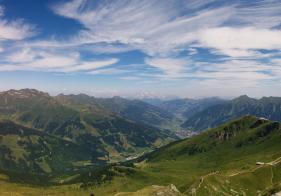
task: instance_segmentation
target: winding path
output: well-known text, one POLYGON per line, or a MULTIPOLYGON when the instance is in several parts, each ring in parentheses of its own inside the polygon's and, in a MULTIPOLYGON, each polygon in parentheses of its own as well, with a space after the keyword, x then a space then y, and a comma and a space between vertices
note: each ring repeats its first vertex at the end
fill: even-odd
MULTIPOLYGON (((274 166, 280 163, 281 161, 281 157, 278 158, 270 162, 266 163, 263 165, 258 166, 255 168, 247 171, 243 171, 234 173, 228 175, 224 175, 227 177, 231 177, 236 176, 241 174, 253 172, 263 167, 267 166, 274 166)), ((210 176, 215 175, 219 173, 219 171, 215 171, 217 172, 212 172, 206 175, 205 175, 200 178, 200 182, 196 188, 193 188, 192 193, 192 195, 196 195, 197 191, 201 188, 201 186, 205 179, 206 178, 210 176)), ((273 168, 271 167, 271 182, 273 185, 273 181, 274 175, 273 168)))

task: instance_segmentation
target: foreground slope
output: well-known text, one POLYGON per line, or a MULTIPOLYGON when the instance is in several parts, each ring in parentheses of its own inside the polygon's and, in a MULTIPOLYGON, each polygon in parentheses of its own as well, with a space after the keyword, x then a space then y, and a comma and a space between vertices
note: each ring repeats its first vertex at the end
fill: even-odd
POLYGON ((213 195, 236 195, 234 191, 248 195, 256 195, 258 191, 262 192, 281 182, 280 174, 281 140, 281 134, 280 123, 254 117, 250 116, 246 116, 237 120, 227 123, 203 133, 190 139, 175 142, 143 157, 136 164, 138 169, 135 173, 128 177, 128 181, 134 181, 134 187, 126 187, 126 189, 135 189, 144 186, 149 186, 153 184, 166 185, 173 183, 183 193, 192 195, 195 191, 200 195, 210 195, 210 189, 213 195), (212 177, 218 177, 217 181, 212 180, 212 177), (257 162, 262 162, 262 165, 256 165, 257 162), (264 177, 264 180, 259 180, 264 177))
MULTIPOLYGON (((280 173, 281 167, 281 126, 279 122, 275 122, 251 116, 244 117, 224 124, 216 128, 212 129, 192 138, 179 141, 170 144, 131 162, 112 165, 96 173, 93 171, 80 174, 69 181, 73 185, 67 185, 51 187, 41 190, 39 186, 31 189, 30 195, 40 190, 42 193, 75 195, 93 192, 96 195, 126 195, 149 192, 165 190, 164 187, 174 184, 181 194, 190 195, 263 195, 280 191, 281 177, 280 173), (103 182, 97 181, 97 176, 102 176, 103 182)), ((6 181, 4 182, 9 184, 1 189, 6 188, 5 191, 13 189, 6 187, 10 184, 6 181)), ((14 184, 10 186, 19 186, 22 190, 22 185, 16 185, 14 184)))
MULTIPOLYGON (((181 193, 188 195, 211 195, 235 195, 239 194, 254 195, 258 193, 262 193, 281 183, 280 172, 281 150, 281 134, 280 123, 246 115, 245 117, 232 121, 210 130, 192 138, 172 143, 138 159, 132 162, 134 166, 128 163, 123 166, 117 166, 122 168, 123 174, 115 175, 109 183, 95 188, 95 192, 100 193, 104 195, 123 194, 130 192, 136 193, 145 190, 150 190, 151 185, 158 185, 165 186, 174 184, 181 193), (257 162, 261 162, 261 165, 256 165, 257 162)), ((90 177, 87 181, 91 181, 90 177)))
POLYGON ((175 186, 171 184, 172 185, 166 186, 162 186, 154 185, 147 187, 144 188, 135 192, 130 192, 118 193, 113 196, 156 196, 160 195, 165 196, 182 196, 184 195, 180 193, 175 186))

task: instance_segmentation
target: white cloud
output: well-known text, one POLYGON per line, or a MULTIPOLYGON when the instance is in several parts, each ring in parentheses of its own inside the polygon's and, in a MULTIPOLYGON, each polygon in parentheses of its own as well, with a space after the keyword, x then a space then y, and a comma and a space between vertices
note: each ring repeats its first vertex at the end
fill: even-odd
MULTIPOLYGON (((207 6, 208 8, 203 7, 207 5, 211 5, 215 1, 194 0, 182 1, 178 0, 174 1, 166 1, 163 3, 156 0, 132 1, 108 1, 101 4, 93 5, 92 1, 84 0, 74 0, 69 2, 57 5, 53 8, 56 13, 62 16, 74 19, 78 21, 85 26, 86 30, 82 30, 79 35, 74 37, 71 41, 77 44, 94 43, 122 43, 133 48, 139 49, 152 56, 158 55, 167 57, 172 53, 176 53, 183 50, 187 50, 189 45, 199 42, 201 47, 209 47, 217 50, 228 56, 235 57, 247 57, 260 55, 255 51, 249 51, 257 49, 280 49, 280 31, 270 29, 281 24, 280 14, 281 8, 281 3, 277 0, 269 0, 271 1, 260 0, 242 3, 235 1, 226 6, 221 1, 221 6, 207 6)), ((102 46, 98 49, 102 50, 102 46)))
POLYGON ((102 68, 104 69, 99 69, 92 71, 88 72, 89 74, 98 75, 112 75, 123 74, 127 74, 132 71, 128 70, 126 70, 114 68, 102 68))
POLYGON ((23 48, 23 49, 10 54, 5 58, 1 60, 5 63, 0 63, 0 70, 4 71, 5 70, 28 70, 43 71, 62 72, 66 73, 67 72, 73 72, 93 70, 115 64, 120 60, 116 59, 92 60, 83 60, 78 52, 58 51, 53 52, 46 50, 38 50, 27 48, 23 48))
POLYGON ((217 0, 195 0, 197 1, 188 0, 186 4, 185 5, 187 9, 197 9, 202 8, 202 7, 210 4, 216 1, 217 0))
POLYGON ((18 21, 10 22, 3 20, 0 19, 0 40, 21 40, 26 38, 31 37, 35 34, 32 27, 29 25, 19 20, 18 21))
POLYGON ((16 20, 12 21, 8 21, 3 18, 5 13, 4 12, 4 7, 2 6, 0 6, 0 41, 7 40, 21 40, 32 36, 35 34, 34 27, 31 25, 27 23, 26 23, 21 19, 16 20))
POLYGON ((122 76, 124 77, 120 77, 120 79, 125 80, 133 81, 138 80, 142 80, 142 78, 135 76, 122 76))
MULTIPOLYGON (((0 66, 0 71, 30 70, 35 71, 68 72, 77 72, 81 71, 83 72, 92 71, 98 68, 106 67, 116 63, 120 60, 115 58, 92 59, 86 60, 80 56, 79 49, 74 48, 78 45, 72 42, 62 42, 54 39, 52 40, 40 40, 27 42, 26 39, 35 35, 34 26, 28 24, 21 19, 9 21, 4 18, 5 17, 4 8, 0 6, 0 41, 5 42, 10 41, 4 45, 6 49, 0 48, 0 52, 5 52, 1 59, 0 66)), ((114 48, 114 47, 107 46, 104 50, 115 52, 120 48, 118 47, 114 48)), ((128 50, 125 45, 123 51, 128 50)))
POLYGON ((29 66, 36 68, 46 69, 53 68, 66 68, 73 65, 77 64, 77 63, 79 60, 79 55, 77 54, 73 54, 73 56, 69 55, 70 56, 64 55, 57 55, 45 53, 39 58, 29 63, 29 66))
POLYGON ((198 54, 198 50, 195 48, 188 48, 187 50, 189 55, 192 56, 198 54))
MULTIPOLYGON (((267 63, 260 63, 251 59, 271 58, 274 53, 264 54, 257 50, 263 49, 268 50, 281 50, 281 32, 277 27, 281 22, 280 16, 281 6, 280 2, 276 0, 259 0, 248 2, 234 1, 219 5, 212 0, 176 0, 172 1, 146 0, 141 1, 135 0, 111 0, 105 1, 73 0, 52 6, 58 15, 76 20, 83 25, 83 29, 69 38, 40 40, 28 42, 24 41, 15 43, 9 53, 3 59, 7 61, 0 66, 0 70, 36 70, 65 72, 84 72, 95 75, 99 74, 124 75, 133 72, 134 74, 119 78, 123 79, 148 78, 158 80, 178 80, 185 79, 206 85, 210 84, 220 86, 225 85, 243 87, 245 82, 248 87, 260 85, 262 81, 281 78, 280 63, 275 62, 267 63), (133 50, 140 50, 146 54, 145 62, 148 66, 144 70, 131 66, 126 70, 119 67, 113 67, 119 60, 111 55, 102 60, 84 60, 82 53, 86 50, 98 55, 105 54, 123 53, 133 50), (222 54, 228 56, 223 63, 216 63, 208 62, 204 63, 192 60, 192 55, 200 56, 203 49, 207 48, 215 55, 222 54)), ((2 20, 0 8, 0 27, 2 21, 6 31, 0 29, 0 38, 19 40, 24 39, 32 35, 32 27, 20 21, 10 22, 2 20)), ((218 58, 214 60, 224 60, 220 57, 212 56, 207 58, 218 58)))
POLYGON ((112 65, 118 61, 117 59, 101 60, 89 61, 85 62, 73 62, 63 57, 59 58, 58 58, 53 61, 54 59, 44 61, 40 62, 42 64, 35 64, 36 62, 20 64, 15 65, 11 64, 0 64, 0 71, 35 71, 52 72, 56 72, 67 73, 71 72, 88 71, 94 70, 98 68, 105 67, 112 65), (75 63, 76 64, 71 64, 71 63, 75 63))
MULTIPOLYGON (((141 77, 144 81, 148 78, 163 81, 185 80, 194 81, 199 85, 223 87, 227 85, 231 88, 247 87, 251 88, 259 86, 262 82, 275 79, 281 78, 280 69, 278 65, 263 64, 251 59, 270 58, 278 54, 276 52, 267 54, 261 53, 259 49, 272 50, 281 50, 280 30, 272 28, 280 25, 280 17, 281 5, 279 1, 275 0, 266 1, 260 0, 249 2, 235 1, 225 4, 210 6, 215 1, 195 0, 180 1, 180 0, 160 2, 156 0, 132 1, 109 1, 93 4, 87 0, 74 0, 67 3, 58 5, 54 7, 55 12, 62 16, 74 19, 84 25, 85 29, 80 31, 78 35, 72 37, 67 43, 80 47, 88 49, 96 53, 105 53, 124 52, 136 49, 140 50, 148 55, 145 59, 145 63, 151 67, 156 68, 158 72, 154 69, 146 72, 140 70, 136 77, 141 77), (196 48, 208 48, 213 55, 225 55, 229 57, 223 58, 216 56, 217 60, 228 60, 222 63, 214 63, 208 62, 204 63, 193 61, 187 56, 200 56, 201 50, 196 48), (182 51, 186 56, 177 55, 182 51)), ((124 74, 124 70, 117 68, 90 71, 94 74, 124 74)), ((131 67, 131 72, 135 68, 131 67)), ((58 46, 63 45, 59 42, 58 46)))
POLYGON ((172 77, 184 72, 187 67, 189 62, 185 59, 171 58, 147 58, 145 61, 147 64, 160 70, 165 74, 171 77, 172 77))
POLYGON ((253 93, 253 89, 264 89, 268 88, 267 84, 279 78, 280 80, 281 75, 272 75, 270 71, 274 69, 274 67, 268 66, 261 64, 256 63, 255 61, 243 60, 237 60, 235 61, 231 61, 219 64, 214 64, 214 70, 209 72, 203 71, 197 71, 194 75, 200 79, 196 81, 197 83, 198 90, 200 90, 200 86, 206 89, 216 89, 216 94, 234 94, 238 95, 244 92, 253 93))
POLYGON ((263 29, 259 29, 250 27, 246 28, 236 28, 222 27, 220 28, 215 28, 202 30, 199 34, 199 41, 202 46, 211 48, 219 50, 223 54, 234 57, 255 56, 261 55, 253 50, 257 50, 264 49, 266 50, 281 49, 281 31, 279 30, 263 29))
POLYGON ((271 59, 271 62, 276 65, 280 65, 281 68, 281 58, 274 58, 276 59, 271 59))
MULTIPOLYGON (((144 51, 149 54, 153 55, 157 54, 161 55, 170 53, 184 48, 186 45, 196 41, 194 32, 204 28, 216 27, 220 25, 230 17, 233 12, 233 7, 225 7, 221 8, 207 9, 193 13, 191 11, 182 16, 183 8, 179 7, 180 0, 160 2, 156 0, 132 1, 109 1, 97 6, 92 6, 91 1, 83 0, 74 0, 64 4, 60 4, 54 7, 55 12, 62 16, 72 18, 78 21, 85 26, 86 30, 82 30, 79 34, 72 39, 72 42, 81 44, 98 43, 106 42, 111 44, 118 43, 128 44, 132 49, 136 48, 144 51)), ((206 3, 206 1, 186 1, 185 9, 197 7, 206 3)))
POLYGON ((84 71, 93 70, 115 64, 116 63, 120 60, 116 59, 106 59, 108 60, 91 61, 85 61, 75 66, 67 67, 63 68, 63 70, 61 71, 67 72, 84 71))
POLYGON ((236 22, 237 23, 241 23, 247 26, 250 26, 258 28, 266 28, 266 29, 278 26, 281 22, 280 14, 281 10, 281 5, 279 0, 257 0, 253 1, 249 1, 245 4, 239 6, 238 4, 236 14, 232 17, 232 21, 236 22))
POLYGON ((23 48, 22 50, 16 51, 7 55, 6 59, 4 58, 7 62, 12 63, 23 63, 32 62, 36 57, 36 53, 29 48, 23 48))
MULTIPOLYGON (((278 60, 275 62, 269 65, 256 62, 255 60, 231 60, 219 63, 212 63, 190 62, 193 66, 193 70, 186 69, 178 72, 172 75, 154 74, 141 74, 142 78, 143 77, 160 80, 164 82, 168 81, 173 82, 180 81, 192 86, 196 89, 196 86, 215 88, 221 88, 225 89, 225 92, 231 91, 231 89, 262 88, 266 85, 272 81, 281 80, 281 67, 278 60)), ((164 63, 161 63, 161 69, 162 67, 164 63)))
POLYGON ((78 61, 79 63, 80 58, 79 53, 68 53, 70 54, 62 53, 58 53, 39 50, 35 50, 30 48, 23 48, 23 49, 10 54, 5 58, 6 64, 16 65, 19 67, 28 67, 36 69, 37 68, 44 70, 43 69, 59 68, 68 67, 77 64, 78 61))

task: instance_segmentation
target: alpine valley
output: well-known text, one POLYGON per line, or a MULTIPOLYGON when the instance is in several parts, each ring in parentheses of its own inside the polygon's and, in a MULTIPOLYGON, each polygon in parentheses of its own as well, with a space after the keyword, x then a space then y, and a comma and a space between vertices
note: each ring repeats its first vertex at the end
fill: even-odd
POLYGON ((275 97, 267 97, 256 99, 243 96, 230 100, 217 98, 160 100, 150 99, 133 100, 120 97, 104 98, 93 97, 85 94, 51 96, 47 93, 32 89, 3 91, 0 95, 0 195, 86 195, 111 196, 190 195, 272 195, 281 191, 281 122, 281 98, 275 97))

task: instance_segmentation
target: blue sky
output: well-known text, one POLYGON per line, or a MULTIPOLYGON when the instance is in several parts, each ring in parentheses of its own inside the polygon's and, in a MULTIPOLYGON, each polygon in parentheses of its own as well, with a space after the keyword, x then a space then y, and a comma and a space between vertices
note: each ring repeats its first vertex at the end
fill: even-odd
POLYGON ((97 96, 112 96, 116 95, 134 97, 146 96, 151 97, 197 97, 216 96, 231 97, 246 94, 256 97, 267 96, 281 96, 281 4, 279 0, 232 0, 169 0, 163 1, 153 0, 13 0, 0 0, 0 90, 27 88, 35 88, 55 94, 60 93, 86 93, 97 96))

